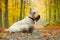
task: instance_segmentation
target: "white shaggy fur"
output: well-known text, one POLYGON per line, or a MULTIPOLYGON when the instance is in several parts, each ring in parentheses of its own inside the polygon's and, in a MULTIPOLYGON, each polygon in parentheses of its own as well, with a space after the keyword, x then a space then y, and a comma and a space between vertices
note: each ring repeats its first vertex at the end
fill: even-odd
POLYGON ((29 27, 33 25, 34 25, 33 19, 32 21, 31 19, 27 17, 27 18, 24 19, 15 23, 8 29, 6 31, 14 32, 18 31, 22 31, 24 29, 28 30, 29 27))
POLYGON ((28 30, 30 28, 28 27, 34 26, 34 21, 30 18, 28 17, 30 17, 34 18, 38 16, 38 15, 35 9, 30 9, 30 12, 27 18, 24 19, 15 23, 10 27, 7 29, 6 30, 6 31, 13 32, 22 31, 23 29, 28 30), (33 12, 36 12, 34 15, 33 12))

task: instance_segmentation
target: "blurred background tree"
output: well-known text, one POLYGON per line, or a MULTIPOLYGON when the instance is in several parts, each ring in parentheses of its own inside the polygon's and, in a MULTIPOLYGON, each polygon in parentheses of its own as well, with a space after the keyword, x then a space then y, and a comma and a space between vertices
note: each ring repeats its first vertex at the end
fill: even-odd
POLYGON ((36 8, 36 10, 37 8, 39 13, 41 16, 41 20, 39 23, 43 23, 44 26, 44 24, 47 25, 60 24, 60 0, 0 0, 0 27, 3 27, 8 28, 9 27, 14 23, 20 20, 21 20, 27 16, 29 12, 29 9, 31 6, 36 8), (43 22, 41 22, 42 21, 43 19, 43 22))

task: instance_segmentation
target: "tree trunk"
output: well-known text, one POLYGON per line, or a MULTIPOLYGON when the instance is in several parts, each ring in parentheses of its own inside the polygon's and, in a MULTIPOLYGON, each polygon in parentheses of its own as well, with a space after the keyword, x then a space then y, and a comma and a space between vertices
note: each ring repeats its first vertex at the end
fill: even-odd
MULTIPOLYGON (((2 10, 0 6, 0 27, 2 28, 2 10)), ((1 5, 0 5, 1 6, 1 5)))
POLYGON ((23 19, 25 16, 25 7, 26 1, 24 1, 23 13, 23 19))
POLYGON ((5 3, 5 11, 4 15, 5 19, 4 18, 5 22, 4 20, 5 26, 5 28, 8 28, 9 24, 8 23, 8 0, 6 0, 5 3))
POLYGON ((60 0, 57 0, 58 4, 57 2, 58 6, 57 4, 58 8, 58 22, 60 25, 60 0))
POLYGON ((51 17, 51 0, 49 0, 49 6, 48 4, 49 10, 49 23, 50 25, 51 17))
POLYGON ((23 8, 22 10, 23 6, 23 0, 21 0, 21 4, 20 11, 20 21, 22 18, 22 12, 23 8))

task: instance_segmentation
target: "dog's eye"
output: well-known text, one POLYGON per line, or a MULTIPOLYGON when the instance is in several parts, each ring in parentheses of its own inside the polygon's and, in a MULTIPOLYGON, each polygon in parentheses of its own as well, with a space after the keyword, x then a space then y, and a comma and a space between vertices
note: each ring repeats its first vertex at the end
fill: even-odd
POLYGON ((32 13, 35 14, 35 12, 32 13))

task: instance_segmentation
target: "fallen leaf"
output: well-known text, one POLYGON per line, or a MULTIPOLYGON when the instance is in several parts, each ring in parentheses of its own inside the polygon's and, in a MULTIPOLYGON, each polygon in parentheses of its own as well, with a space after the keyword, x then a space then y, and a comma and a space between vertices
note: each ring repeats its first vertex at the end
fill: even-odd
POLYGON ((6 33, 2 33, 1 38, 6 38, 7 36, 7 34, 6 33))
POLYGON ((31 38, 32 38, 32 36, 29 32, 28 37, 31 38))
POLYGON ((59 36, 56 35, 52 36, 52 38, 59 38, 57 37, 59 36))
POLYGON ((19 36, 18 38, 17 36, 16 40, 20 40, 19 36))
POLYGON ((34 36, 34 38, 38 38, 38 36, 34 36))

